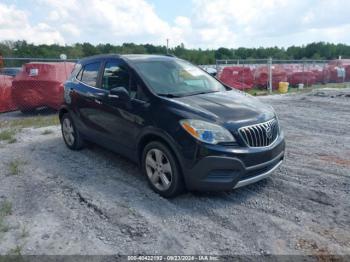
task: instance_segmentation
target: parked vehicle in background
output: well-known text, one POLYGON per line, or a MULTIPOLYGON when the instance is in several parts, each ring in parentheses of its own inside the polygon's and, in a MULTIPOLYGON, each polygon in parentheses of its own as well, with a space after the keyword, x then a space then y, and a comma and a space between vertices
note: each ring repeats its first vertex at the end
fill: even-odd
POLYGON ((215 68, 209 67, 205 67, 204 70, 212 76, 215 77, 217 76, 217 70, 215 68))
POLYGON ((63 84, 70 75, 75 64, 68 62, 58 62, 52 63, 44 62, 32 62, 23 65, 23 69, 14 79, 12 83, 12 96, 15 103, 22 112, 29 112, 41 107, 46 107, 58 110, 63 102, 63 90, 64 92, 63 84))
POLYGON ((78 62, 70 78, 65 84, 65 103, 60 110, 59 114, 64 142, 70 149, 77 150, 82 148, 85 140, 92 141, 126 156, 139 164, 154 191, 165 197, 171 197, 181 193, 184 189, 193 190, 217 191, 228 190, 256 182, 266 177, 282 163, 285 145, 283 133, 280 128, 277 117, 272 107, 262 104, 256 98, 225 86, 201 69, 181 59, 165 56, 139 55, 103 55, 84 59, 78 62))
POLYGON ((17 107, 12 97, 12 82, 14 78, 12 76, 6 75, 1 75, 0 73, 0 113, 12 111, 17 110, 17 107))
POLYGON ((19 73, 20 73, 21 69, 21 67, 10 67, 6 68, 0 68, 0 75, 5 75, 9 76, 14 77, 19 73))

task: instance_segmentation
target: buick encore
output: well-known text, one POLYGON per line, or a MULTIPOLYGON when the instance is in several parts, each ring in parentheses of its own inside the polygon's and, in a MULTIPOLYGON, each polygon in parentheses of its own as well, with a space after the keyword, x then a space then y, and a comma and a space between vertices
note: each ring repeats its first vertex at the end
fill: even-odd
POLYGON ((91 141, 118 153, 138 163, 153 190, 164 197, 174 197, 185 190, 198 191, 227 191, 256 182, 270 175, 283 162, 285 146, 284 137, 275 112, 271 106, 262 103, 257 99, 240 91, 231 89, 198 67, 179 58, 164 55, 118 55, 110 54, 84 58, 77 63, 70 77, 64 86, 64 103, 59 112, 63 138, 68 148, 79 151, 84 145, 84 141, 91 141))

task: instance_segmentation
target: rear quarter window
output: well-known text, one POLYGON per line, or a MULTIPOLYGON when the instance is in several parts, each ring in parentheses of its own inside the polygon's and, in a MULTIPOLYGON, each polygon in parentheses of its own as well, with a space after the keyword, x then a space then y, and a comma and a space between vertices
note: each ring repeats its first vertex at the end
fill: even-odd
MULTIPOLYGON (((77 80, 81 80, 82 82, 90 86, 96 87, 97 83, 98 71, 99 73, 100 65, 102 63, 98 62, 97 63, 93 63, 85 65, 83 69, 81 71, 81 78, 79 79, 77 80)), ((80 73, 79 73, 77 77, 78 77, 80 77, 80 73)))
POLYGON ((78 63, 76 64, 75 65, 71 73, 71 78, 75 78, 74 77, 78 78, 77 76, 80 71, 81 71, 82 65, 78 63))

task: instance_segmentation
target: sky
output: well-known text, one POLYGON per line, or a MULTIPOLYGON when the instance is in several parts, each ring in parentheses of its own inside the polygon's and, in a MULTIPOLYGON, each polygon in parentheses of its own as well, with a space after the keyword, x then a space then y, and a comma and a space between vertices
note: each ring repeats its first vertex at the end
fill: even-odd
POLYGON ((235 48, 240 47, 269 47, 273 46, 284 47, 322 41, 326 42, 350 44, 350 19, 349 15, 350 5, 350 0, 26 0, 0 0, 0 40, 24 40, 37 44, 45 43, 72 44, 80 42, 121 44, 125 42, 144 43, 165 45, 168 38, 170 46, 176 46, 182 43, 189 48, 196 48, 209 49, 221 47, 235 48))

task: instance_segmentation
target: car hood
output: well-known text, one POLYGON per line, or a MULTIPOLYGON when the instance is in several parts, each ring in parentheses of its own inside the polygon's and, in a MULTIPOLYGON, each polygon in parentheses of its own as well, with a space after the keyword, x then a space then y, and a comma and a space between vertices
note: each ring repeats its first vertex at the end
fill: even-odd
POLYGON ((256 98, 240 91, 232 90, 233 91, 218 92, 170 99, 180 108, 177 109, 188 113, 188 117, 196 117, 193 115, 197 115, 205 119, 209 119, 215 122, 223 123, 227 125, 233 124, 234 125, 239 125, 256 123, 266 121, 271 119, 275 116, 275 112, 271 106, 262 103, 256 98))

